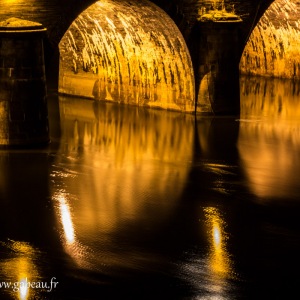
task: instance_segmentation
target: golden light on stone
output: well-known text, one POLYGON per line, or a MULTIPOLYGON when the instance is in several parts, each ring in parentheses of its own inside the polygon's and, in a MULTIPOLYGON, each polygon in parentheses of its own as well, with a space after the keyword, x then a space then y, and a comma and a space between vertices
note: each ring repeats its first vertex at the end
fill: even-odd
POLYGON ((213 1, 207 1, 202 4, 205 4, 199 7, 198 12, 198 21, 203 22, 242 22, 242 21, 241 17, 235 14, 234 5, 230 5, 230 9, 227 8, 224 0, 215 0, 213 1))
POLYGON ((296 79, 300 79, 300 62, 299 45, 300 33, 299 10, 299 5, 296 1, 290 0, 277 0, 272 3, 250 35, 249 40, 244 50, 240 63, 240 69, 243 74, 257 75, 262 76, 270 76, 296 79))
POLYGON ((152 3, 144 0, 135 3, 123 1, 104 0, 97 2, 81 14, 72 24, 59 44, 60 52, 60 71, 59 92, 74 95, 92 98, 102 101, 113 101, 121 103, 183 111, 194 111, 194 82, 192 64, 184 39, 173 21, 162 10, 152 3))
POLYGON ((4 4, 17 4, 23 1, 24 0, 1 0, 4 1, 4 4))

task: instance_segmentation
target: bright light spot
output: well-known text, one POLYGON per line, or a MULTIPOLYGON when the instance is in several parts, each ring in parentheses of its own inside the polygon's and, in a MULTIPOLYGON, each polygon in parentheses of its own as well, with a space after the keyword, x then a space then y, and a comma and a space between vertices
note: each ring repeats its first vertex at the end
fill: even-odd
POLYGON ((59 196, 60 208, 61 222, 62 222, 64 233, 68 244, 70 244, 74 243, 75 239, 75 236, 74 229, 71 217, 70 209, 64 197, 62 195, 60 198, 59 196))
POLYGON ((216 224, 215 224, 213 229, 213 233, 214 243, 216 247, 220 247, 221 242, 220 229, 218 225, 216 224))
POLYGON ((25 0, 4 0, 4 3, 2 3, 7 5, 8 3, 8 5, 11 4, 24 4, 19 2, 23 2, 25 0))
POLYGON ((27 278, 23 278, 19 283, 20 283, 19 292, 19 299, 22 300, 26 300, 28 298, 29 290, 28 292, 27 278))
POLYGON ((11 288, 6 290, 9 294, 13 293, 13 299, 23 300, 32 299, 40 299, 40 290, 30 288, 30 282, 33 282, 40 278, 37 262, 41 253, 37 248, 32 247, 29 243, 21 241, 15 241, 10 239, 5 242, 0 242, 1 249, 3 246, 9 254, 9 258, 0 261, 0 276, 2 281, 11 282, 11 288))

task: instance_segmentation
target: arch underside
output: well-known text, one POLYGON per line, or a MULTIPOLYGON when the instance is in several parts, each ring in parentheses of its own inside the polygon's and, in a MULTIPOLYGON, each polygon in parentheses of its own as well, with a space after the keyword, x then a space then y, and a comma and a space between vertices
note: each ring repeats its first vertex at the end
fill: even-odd
POLYGON ((299 2, 292 0, 275 0, 262 17, 252 32, 243 53, 240 64, 240 69, 243 74, 296 79, 300 79, 300 59, 299 50, 300 28, 299 16, 300 10, 299 2))
POLYGON ((95 3, 86 10, 72 23, 59 44, 60 58, 59 91, 61 93, 91 98, 100 101, 112 101, 122 103, 161 108, 189 112, 194 110, 194 77, 191 59, 184 40, 176 25, 165 12, 149 1, 144 0, 134 4, 129 1, 103 0, 95 3))
MULTIPOLYGON (((95 3, 77 17, 67 31, 59 44, 60 56, 60 68, 59 91, 61 93, 91 98, 100 101, 107 101, 190 112, 195 111, 195 92, 194 73, 189 51, 181 34, 173 19, 152 2, 145 0, 134 3, 130 1, 112 0, 103 0, 95 3)), ((288 23, 286 16, 291 13, 295 5, 294 0, 276 0, 255 27, 242 56, 240 67, 242 73, 279 77, 298 78, 300 70, 299 65, 296 60, 298 54, 288 53, 290 44, 297 44, 299 31, 293 24, 288 23), (274 25, 273 19, 276 12, 284 24, 274 25), (277 11, 279 6, 283 8, 281 14, 277 11)), ((210 88, 209 83, 210 74, 206 74, 196 89, 199 93, 197 102, 197 111, 203 109, 207 112, 212 112, 214 99, 208 96, 210 88)), ((248 27, 245 19, 241 27, 248 27)))

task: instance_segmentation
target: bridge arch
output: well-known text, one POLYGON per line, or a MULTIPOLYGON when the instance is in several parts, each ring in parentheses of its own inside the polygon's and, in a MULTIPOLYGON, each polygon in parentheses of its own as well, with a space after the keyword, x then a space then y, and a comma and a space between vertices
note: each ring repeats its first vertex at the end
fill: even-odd
POLYGON ((246 116, 251 113, 257 116, 276 116, 277 120, 288 118, 291 120, 299 118, 299 100, 300 58, 299 42, 300 36, 300 24, 299 20, 300 4, 295 1, 289 0, 276 0, 265 13, 252 32, 241 59, 240 65, 241 73, 246 76, 242 77, 240 88, 241 102, 241 115, 246 116), (288 79, 286 80, 274 80, 274 78, 288 79), (272 91, 271 93, 266 93, 266 89, 272 91), (255 75, 250 77, 246 75, 255 75))
MULTIPOLYGON (((11 17, 15 17, 29 20, 41 23, 47 28, 48 37, 45 42, 46 69, 48 89, 57 88, 56 84, 58 76, 58 45, 61 39, 71 24, 83 11, 96 2, 95 0, 54 0, 50 1, 44 0, 5 0, 1 2, 0 20, 4 20, 11 17)), ((204 3, 213 2, 217 0, 152 0, 150 1, 160 7, 174 21, 187 43, 190 39, 191 30, 197 21, 197 8, 204 3)), ((243 22, 239 30, 238 54, 241 56, 250 33, 265 11, 274 0, 224 0, 226 5, 230 7, 233 3, 237 14, 243 16, 243 22)), ((114 1, 122 4, 129 3, 137 4, 141 1, 116 0, 114 1)), ((224 106, 229 105, 224 102, 224 106)), ((198 67, 194 65, 194 69, 198 67)))
POLYGON ((194 110, 194 77, 191 59, 183 37, 172 19, 161 9, 150 1, 140 1, 134 4, 132 1, 102 0, 91 5, 74 20, 59 43, 60 58, 59 85, 59 92, 61 93, 123 103, 190 112, 194 110))
POLYGON ((240 65, 241 72, 244 74, 295 79, 300 79, 300 52, 299 48, 300 28, 299 14, 300 12, 300 5, 298 1, 292 0, 275 0, 265 12, 251 33, 242 55, 240 65))

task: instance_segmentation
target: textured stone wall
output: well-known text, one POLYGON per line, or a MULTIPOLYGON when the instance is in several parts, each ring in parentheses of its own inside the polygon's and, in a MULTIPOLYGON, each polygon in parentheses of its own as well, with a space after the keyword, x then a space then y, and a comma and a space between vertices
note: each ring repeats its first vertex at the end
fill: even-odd
POLYGON ((48 116, 46 98, 46 84, 43 45, 43 37, 45 33, 42 29, 34 28, 34 30, 19 30, 13 27, 11 31, 4 27, 3 23, 0 23, 0 145, 20 145, 27 144, 44 143, 49 141, 48 116))
MULTIPOLYGON (((227 10, 234 10, 243 20, 239 28, 238 37, 238 50, 241 57, 240 69, 242 73, 257 75, 283 77, 299 79, 300 75, 300 62, 297 44, 299 37, 298 21, 299 11, 299 3, 295 0, 225 0, 224 5, 227 10), (257 25, 257 23, 271 3, 273 4, 257 25), (242 54, 245 46, 245 52, 242 54)), ((27 19, 41 23, 48 29, 48 37, 45 42, 46 64, 46 71, 53 66, 54 72, 58 69, 58 59, 53 63, 51 56, 56 51, 58 57, 58 44, 73 21, 86 9, 97 1, 91 0, 1 0, 0 21, 12 17, 17 17, 27 19)), ((213 3, 222 1, 204 0, 151 0, 169 15, 183 35, 184 39, 188 41, 191 33, 197 24, 198 10, 204 6, 208 7, 213 3)), ((131 0, 131 4, 139 5, 141 1, 131 0)), ((126 7, 127 0, 118 0, 126 7)))
POLYGON ((190 49, 193 60, 195 79, 195 84, 198 89, 197 106, 197 112, 203 113, 230 114, 238 113, 239 109, 239 70, 238 65, 240 57, 238 51, 238 27, 241 22, 199 22, 198 26, 194 26, 191 36, 190 49))
POLYGON ((74 95, 94 98, 99 100, 114 101, 124 103, 184 111, 194 111, 194 79, 191 59, 183 37, 173 21, 165 12, 151 2, 142 0, 134 4, 130 1, 126 2, 117 0, 103 0, 91 6, 76 19, 60 42, 60 73, 59 92, 74 95))
POLYGON ((241 73, 247 74, 264 76, 300 79, 300 53, 299 49, 300 31, 300 23, 299 19, 300 11, 300 5, 298 1, 292 0, 278 0, 274 2, 261 19, 253 31, 245 48, 240 64, 241 73))
MULTIPOLYGON (((48 28, 49 40, 52 45, 57 46, 60 40, 69 26, 78 15, 96 1, 94 0, 14 0, 1 0, 0 21, 10 17, 16 17, 30 20, 41 23, 48 28)), ((186 39, 190 31, 196 21, 199 7, 208 2, 215 2, 212 0, 153 0, 151 1, 163 9, 175 22, 183 34, 186 39)), ((243 45, 251 29, 256 23, 265 10, 274 0, 225 0, 225 6, 228 8, 234 6, 236 13, 242 16, 244 22, 241 31, 241 44, 243 45)), ((139 3, 139 0, 132 0, 131 3, 139 3)))

